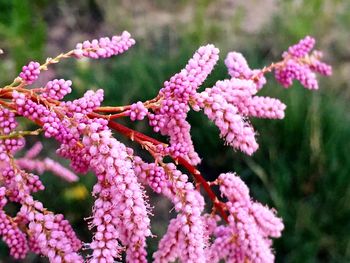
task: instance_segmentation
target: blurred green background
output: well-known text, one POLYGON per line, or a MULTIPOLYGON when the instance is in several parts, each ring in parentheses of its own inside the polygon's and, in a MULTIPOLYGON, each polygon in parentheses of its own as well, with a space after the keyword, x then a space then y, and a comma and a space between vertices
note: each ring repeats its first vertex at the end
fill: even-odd
MULTIPOLYGON (((74 88, 71 98, 81 95, 88 89, 104 88, 106 96, 105 105, 119 105, 154 97, 164 81, 181 69, 200 44, 213 43, 221 49, 221 60, 204 86, 212 85, 216 80, 226 78, 227 74, 223 61, 227 52, 233 50, 243 53, 252 67, 257 68, 279 59, 281 52, 307 34, 317 38, 317 48, 325 51, 325 60, 333 65, 334 73, 330 79, 320 78, 320 90, 316 92, 305 90, 298 83, 288 90, 281 88, 269 75, 269 83, 262 93, 279 98, 288 105, 284 121, 253 120, 261 149, 251 158, 224 146, 218 135, 218 130, 201 114, 190 114, 194 143, 203 159, 200 169, 207 178, 214 179, 220 172, 235 171, 249 184, 253 198, 276 208, 286 226, 282 237, 274 242, 277 262, 350 262, 350 113, 348 109, 350 96, 350 0, 303 0, 289 1, 267 0, 196 0, 165 1, 157 0, 134 1, 92 0, 63 1, 55 0, 0 0, 0 47, 5 52, 0 57, 0 84, 9 83, 29 60, 41 60, 73 48, 77 42, 107 35, 117 34, 127 29, 137 41, 137 45, 122 56, 106 60, 94 61, 66 61, 52 68, 41 77, 40 82, 44 83, 55 76, 74 80, 74 88)), ((48 173, 42 177, 47 189, 36 196, 51 210, 65 214, 84 241, 89 242, 90 236, 84 219, 90 215, 92 200, 89 194, 94 183, 94 176, 83 176, 80 182, 70 185, 48 173)), ((159 236, 165 231, 171 205, 162 198, 152 197, 151 202, 155 209, 153 232, 159 236)), ((0 242, 0 262, 13 262, 8 256, 7 248, 0 242)), ((45 144, 45 154, 57 159, 53 149, 55 143, 50 141, 45 144)), ((45 259, 30 254, 25 262, 46 262, 45 259)), ((138 129, 151 134, 144 121, 133 125, 138 129)), ((150 253, 156 249, 158 237, 148 243, 150 253)), ((35 142, 31 137, 28 142, 28 147, 35 142)))

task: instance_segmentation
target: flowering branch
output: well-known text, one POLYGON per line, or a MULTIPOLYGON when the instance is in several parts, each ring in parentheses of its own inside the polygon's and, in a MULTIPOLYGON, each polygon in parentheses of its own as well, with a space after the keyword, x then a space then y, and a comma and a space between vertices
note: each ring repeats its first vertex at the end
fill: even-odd
POLYGON ((316 74, 331 75, 331 67, 320 60, 323 54, 319 51, 312 51, 316 41, 310 37, 306 37, 282 54, 282 60, 261 69, 251 69, 242 54, 231 51, 224 60, 230 77, 216 82, 214 86, 198 91, 218 61, 219 51, 213 44, 200 47, 182 70, 166 81, 154 99, 123 106, 102 106, 104 90, 88 91, 80 98, 66 102, 63 98, 73 90, 71 80, 57 79, 51 80, 43 87, 27 87, 35 83, 42 71, 66 58, 105 58, 121 54, 136 43, 126 31, 122 35, 79 43, 75 49, 46 60, 44 64, 33 61, 26 65, 12 83, 0 89, 0 219, 0 234, 10 248, 10 254, 17 259, 23 259, 29 250, 48 257, 51 262, 115 262, 125 250, 127 262, 147 262, 146 239, 151 236, 150 222, 152 213, 144 187, 150 187, 153 191, 166 197, 174 204, 177 216, 170 221, 168 229, 153 256, 155 262, 169 262, 178 259, 182 262, 218 262, 222 259, 237 262, 274 262, 274 256, 271 246, 271 238, 279 238, 284 227, 282 222, 273 211, 250 198, 249 189, 241 179, 233 173, 220 174, 215 182, 207 182, 196 167, 202 161, 194 146, 190 133, 191 126, 187 119, 188 111, 202 111, 218 128, 221 136, 227 144, 249 155, 253 154, 258 148, 254 129, 248 119, 252 117, 274 119, 283 119, 286 105, 274 98, 256 95, 266 85, 265 73, 274 72, 277 81, 284 87, 290 87, 295 79, 305 87, 313 90, 318 89, 316 74), (32 197, 33 193, 45 189, 38 176, 31 172, 51 171, 69 182, 78 181, 78 176, 57 162, 48 158, 38 159, 42 144, 36 144, 20 159, 15 155, 25 145, 25 136, 42 133, 47 138, 54 138, 60 145, 56 152, 62 157, 70 160, 71 166, 76 173, 87 173, 90 169, 97 178, 92 192, 95 200, 88 226, 93 233, 92 242, 84 242, 91 253, 85 260, 79 253, 82 244, 63 215, 55 215, 32 197), (165 143, 116 122, 121 116, 135 122, 146 118, 154 131, 169 139, 165 143), (112 131, 123 135, 139 144, 150 153, 154 160, 150 163, 145 162, 131 149, 113 137, 112 131), (18 117, 25 117, 41 127, 33 131, 16 131, 18 117), (16 217, 8 216, 3 208, 9 202, 19 203, 20 209, 16 217), (211 214, 205 212, 205 200, 197 186, 202 186, 213 206, 211 214), (179 170, 178 165, 183 167, 194 177, 194 182, 190 181, 187 175, 179 170), (212 188, 218 186, 222 198, 217 197, 212 188), (170 156, 173 162, 164 162, 166 156, 170 156), (9 236, 9 231, 15 235, 9 236))

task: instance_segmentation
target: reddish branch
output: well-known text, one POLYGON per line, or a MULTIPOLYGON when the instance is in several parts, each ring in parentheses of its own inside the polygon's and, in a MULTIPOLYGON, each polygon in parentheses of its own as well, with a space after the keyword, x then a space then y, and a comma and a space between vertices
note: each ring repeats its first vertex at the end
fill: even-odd
POLYGON ((228 217, 225 211, 225 207, 224 203, 220 202, 208 183, 203 177, 199 171, 182 157, 179 157, 175 159, 178 163, 187 169, 195 178, 198 183, 202 185, 203 188, 207 193, 210 199, 212 200, 214 207, 220 214, 225 221, 228 222, 228 217))

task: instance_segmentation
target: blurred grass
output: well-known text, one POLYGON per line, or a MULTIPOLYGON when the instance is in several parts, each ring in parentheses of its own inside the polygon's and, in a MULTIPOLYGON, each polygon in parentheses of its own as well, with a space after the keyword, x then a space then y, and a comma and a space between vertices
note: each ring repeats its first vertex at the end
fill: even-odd
MULTIPOLYGON (((43 59, 46 31, 46 26, 42 16, 38 15, 43 9, 44 5, 44 1, 37 1, 34 3, 29 1, 15 0, 12 1, 0 0, 0 47, 7 52, 0 59, 3 59, 5 55, 8 63, 1 63, 0 70, 3 72, 19 71, 23 65, 27 63, 30 59, 35 60, 41 60, 43 59)), ((0 83, 3 83, 4 79, 0 79, 0 83)))
MULTIPOLYGON (((224 146, 218 135, 218 129, 209 122, 203 114, 191 113, 192 133, 195 145, 203 158, 200 168, 208 179, 214 179, 220 172, 237 171, 248 184, 255 198, 276 208, 286 225, 282 238, 275 241, 276 262, 350 262, 350 139, 350 124, 348 106, 349 83, 339 77, 338 69, 348 62, 348 55, 344 41, 349 20, 350 3, 346 1, 331 1, 312 0, 308 1, 279 1, 279 11, 268 26, 254 35, 243 32, 238 23, 245 17, 241 11, 228 23, 237 23, 237 36, 245 41, 237 51, 244 53, 252 67, 260 67, 272 61, 289 45, 308 33, 320 39, 320 47, 329 47, 327 54, 335 69, 334 78, 320 80, 320 91, 311 92, 296 84, 289 90, 279 87, 272 78, 261 94, 279 98, 288 105, 285 120, 252 120, 258 133, 259 151, 251 158, 224 146)), ((211 23, 207 21, 207 11, 213 5, 213 1, 198 1, 193 24, 186 28, 180 27, 179 31, 172 31, 173 27, 164 29, 159 35, 145 37, 131 50, 119 57, 101 61, 66 61, 56 68, 59 77, 72 78, 74 85, 74 92, 71 97, 82 95, 89 88, 104 88, 106 96, 105 105, 121 105, 154 97, 164 81, 182 68, 201 43, 214 42, 222 49, 220 62, 204 85, 206 87, 227 76, 223 61, 226 50, 233 49, 226 38, 227 34, 215 20, 211 23)), ((2 41, 10 52, 6 62, 15 64, 17 68, 27 61, 28 57, 42 58, 46 28, 39 10, 48 4, 44 1, 36 7, 25 1, 15 1, 10 3, 0 0, 0 11, 8 16, 0 19, 0 35, 5 37, 2 41), (41 24, 36 34, 24 33, 32 18, 41 24), (39 41, 33 46, 28 46, 23 43, 39 41), (23 8, 29 11, 22 18, 23 8)), ((37 196, 53 211, 65 213, 79 234, 86 242, 90 238, 84 218, 89 216, 93 199, 80 193, 91 190, 94 180, 92 176, 83 176, 81 182, 68 186, 61 180, 45 174, 43 180, 48 189, 37 196)), ((155 218, 154 233, 160 235, 165 231, 166 221, 171 215, 167 212, 168 204, 152 198, 158 208, 155 218)), ((153 134, 143 121, 132 126, 149 134, 153 134)), ((150 240, 150 251, 156 250, 156 243, 150 240)), ((52 148, 53 142, 49 142, 46 149, 52 148)), ((182 1, 180 5, 187 5, 189 1, 182 1)), ((39 262, 37 257, 28 262, 39 262)), ((7 250, 0 245, 1 252, 7 250)), ((162 2, 161 7, 169 7, 162 2)))

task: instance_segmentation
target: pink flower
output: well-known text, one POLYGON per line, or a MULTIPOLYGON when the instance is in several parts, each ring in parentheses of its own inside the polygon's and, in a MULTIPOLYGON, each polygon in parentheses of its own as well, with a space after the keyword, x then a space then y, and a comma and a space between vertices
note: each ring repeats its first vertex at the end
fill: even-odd
POLYGON ((229 75, 233 78, 237 79, 241 79, 250 80, 254 81, 256 85, 256 89, 259 90, 266 84, 266 78, 262 75, 264 74, 260 74, 260 70, 251 70, 246 60, 242 54, 237 52, 229 52, 225 60, 225 64, 228 70, 229 75), (255 77, 255 79, 252 78, 255 77))
POLYGON ((309 36, 307 36, 303 39, 302 39, 296 44, 288 48, 288 52, 284 53, 283 56, 289 56, 287 55, 297 58, 301 58, 307 55, 314 47, 316 42, 314 38, 309 36))
POLYGON ((224 138, 229 145, 244 152, 249 155, 253 154, 257 149, 258 145, 255 139, 255 133, 251 125, 247 122, 244 119, 240 114, 237 107, 236 108, 233 104, 229 104, 224 97, 220 94, 215 92, 215 90, 206 90, 200 94, 200 99, 199 99, 204 106, 204 112, 208 117, 209 119, 213 121, 220 131, 220 136, 224 138))
POLYGON ((319 60, 322 58, 322 53, 318 51, 315 51, 311 54, 309 54, 313 48, 316 42, 315 39, 307 35, 306 37, 293 46, 289 47, 288 51, 283 53, 284 62, 277 66, 275 73, 276 80, 283 86, 287 88, 292 85, 294 79, 298 80, 305 88, 312 89, 318 89, 318 84, 315 72, 328 76, 332 74, 331 66, 319 60))
POLYGON ((16 128, 18 124, 15 118, 15 113, 14 113, 7 109, 1 106, 0 107, 0 134, 8 134, 16 128))
POLYGON ((69 80, 65 81, 64 79, 55 79, 53 80, 48 82, 46 85, 42 94, 44 98, 50 98, 56 100, 60 100, 64 98, 64 96, 70 93, 71 93, 72 89, 71 88, 72 82, 69 80))
POLYGON ((97 131, 91 126, 83 141, 84 145, 88 150, 91 155, 90 166, 97 176, 98 182, 94 188, 94 194, 98 197, 95 202, 91 227, 95 227, 97 231, 90 246, 94 250, 91 261, 92 262, 104 260, 106 262, 114 262, 114 258, 119 258, 121 249, 118 244, 118 240, 127 247, 126 252, 127 260, 131 262, 146 262, 146 237, 151 236, 148 206, 144 198, 145 195, 141 186, 137 181, 127 149, 124 145, 111 136, 111 131, 97 131), (96 245, 99 240, 103 240, 103 246, 96 245))
POLYGON ((37 80, 40 74, 40 64, 37 62, 31 61, 28 65, 24 66, 23 65, 22 71, 19 75, 20 78, 28 84, 32 84, 33 82, 37 80))
POLYGON ((231 173, 221 174, 218 178, 218 182, 221 192, 227 199, 226 205, 229 212, 228 222, 228 226, 217 226, 214 232, 216 238, 212 245, 206 251, 208 258, 213 262, 217 262, 221 259, 237 262, 263 262, 270 263, 274 262, 274 255, 271 249, 271 242, 270 237, 279 237, 284 227, 281 219, 277 218, 273 212, 259 203, 252 201, 249 195, 249 189, 239 177, 231 173))
POLYGON ((195 96, 197 90, 212 70, 218 59, 219 50, 212 45, 209 45, 200 47, 189 61, 185 68, 164 83, 164 87, 160 90, 159 94, 162 98, 160 107, 153 112, 148 114, 149 122, 150 126, 154 127, 154 131, 159 132, 170 137, 170 146, 167 150, 173 157, 183 157, 194 165, 199 163, 200 159, 194 148, 190 133, 190 126, 186 119, 187 114, 190 109, 188 105, 191 97, 195 96))
POLYGON ((135 44, 135 40, 131 38, 130 34, 126 30, 119 36, 114 36, 111 38, 105 37, 98 39, 100 40, 95 39, 91 41, 85 41, 76 45, 76 49, 74 50, 74 54, 77 58, 86 57, 96 59, 102 58, 106 58, 120 54, 124 52, 128 49, 135 44))
POLYGON ((132 121, 139 120, 143 120, 147 114, 148 112, 148 110, 141 101, 138 102, 131 105, 129 114, 130 118, 132 121))
POLYGON ((0 187, 0 234, 4 242, 9 246, 10 250, 10 255, 17 259, 24 259, 28 251, 28 247, 25 234, 18 228, 18 226, 11 217, 7 215, 3 209, 7 202, 6 195, 6 187, 0 187))
POLYGON ((102 101, 103 101, 104 95, 104 90, 100 89, 96 91, 97 92, 91 90, 87 91, 82 98, 72 101, 62 102, 60 106, 64 108, 67 112, 67 114, 71 115, 74 113, 79 113, 86 114, 90 113, 96 108, 100 106, 102 101))

